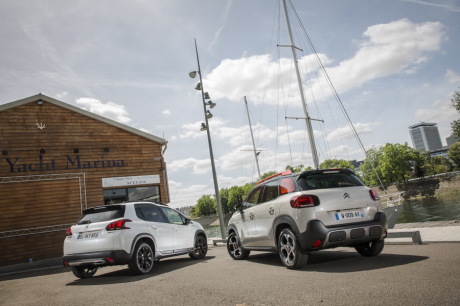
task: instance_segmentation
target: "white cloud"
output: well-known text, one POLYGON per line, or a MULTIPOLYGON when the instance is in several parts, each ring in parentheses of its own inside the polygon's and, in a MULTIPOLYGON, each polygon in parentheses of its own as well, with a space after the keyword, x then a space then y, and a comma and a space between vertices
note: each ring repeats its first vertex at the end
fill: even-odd
POLYGON ((446 72, 445 76, 449 83, 455 84, 456 83, 460 83, 460 75, 454 71, 449 69, 446 72))
POLYGON ((171 115, 171 111, 168 109, 166 109, 162 111, 162 114, 167 115, 171 115))
POLYGON ((218 180, 219 188, 229 188, 236 185, 241 186, 254 181, 254 179, 250 177, 243 176, 237 177, 230 177, 222 175, 218 175, 218 180))
MULTIPOLYGON (((352 138, 355 136, 353 131, 351 127, 347 125, 348 126, 340 127, 331 132, 327 135, 327 139, 328 141, 332 141, 342 139, 347 139, 352 138)), ((375 127, 381 124, 377 122, 371 122, 363 123, 357 122, 359 123, 354 124, 354 127, 359 136, 372 132, 374 127, 375 127)))
MULTIPOLYGON (((365 83, 380 78, 401 73, 414 73, 421 64, 429 60, 429 52, 440 50, 442 41, 446 38, 443 24, 436 22, 414 23, 407 19, 403 19, 389 23, 370 26, 363 34, 364 40, 359 44, 359 48, 352 58, 342 61, 336 66, 326 68, 339 94, 360 86, 365 83)), ((281 58, 279 62, 267 55, 256 55, 237 59, 224 59, 207 77, 205 81, 209 89, 217 99, 224 98, 238 102, 245 96, 251 97, 251 101, 256 104, 261 103, 278 104, 279 80, 283 80, 285 90, 297 88, 295 77, 291 75, 293 71, 291 59, 281 58)), ((320 75, 305 81, 305 88, 311 88, 312 94, 316 99, 332 93, 325 93, 320 89, 327 85, 326 79, 320 75)), ((308 67, 302 70, 303 79, 320 70, 314 55, 308 55, 299 59, 300 68, 308 67)), ((297 90, 293 90, 293 94, 285 92, 283 98, 298 99, 297 90)), ((331 62, 325 54, 318 54, 325 66, 331 62)))
MULTIPOLYGON (((278 90, 279 88, 278 79, 290 80, 293 87, 297 82, 290 77, 292 71, 292 60, 287 58, 281 58, 279 62, 275 61, 268 55, 257 55, 249 57, 245 57, 238 59, 225 59, 208 75, 204 81, 216 99, 225 98, 234 101, 241 101, 244 96, 251 97, 251 102, 258 104, 264 101, 271 104, 277 104, 278 90)), ((307 55, 299 59, 299 64, 303 67, 307 67, 305 73, 310 73, 319 69, 315 55, 307 55)), ((319 53, 319 55, 324 64, 330 62, 325 55, 319 53)))
POLYGON ((209 187, 210 185, 205 184, 201 185, 193 185, 184 187, 182 182, 177 182, 169 179, 168 183, 170 192, 170 201, 169 206, 176 208, 190 206, 194 206, 200 197, 205 194, 212 194, 214 190, 209 187))
POLYGON ((438 22, 429 22, 418 24, 413 23, 406 18, 386 24, 380 24, 371 26, 365 31, 363 35, 365 39, 361 44, 360 48, 352 59, 343 61, 338 66, 327 69, 335 86, 341 92, 343 92, 372 80, 394 74, 400 73, 405 71, 410 73, 418 65, 427 60, 426 56, 426 52, 439 50, 445 35, 442 24, 438 22))
POLYGON ((455 109, 450 106, 450 98, 452 97, 453 93, 447 97, 443 100, 438 100, 432 104, 432 108, 422 109, 416 110, 415 117, 417 120, 425 122, 451 122, 458 119, 458 114, 455 109))
POLYGON ((91 112, 125 124, 130 122, 131 120, 128 113, 125 108, 125 106, 111 102, 104 103, 97 99, 91 98, 83 97, 76 99, 76 103, 82 107, 82 108, 91 112))
POLYGON ((211 171, 211 166, 210 159, 199 160, 194 158, 185 158, 187 159, 175 160, 168 164, 168 170, 172 172, 179 171, 187 170, 188 169, 192 169, 193 174, 202 174, 211 171))

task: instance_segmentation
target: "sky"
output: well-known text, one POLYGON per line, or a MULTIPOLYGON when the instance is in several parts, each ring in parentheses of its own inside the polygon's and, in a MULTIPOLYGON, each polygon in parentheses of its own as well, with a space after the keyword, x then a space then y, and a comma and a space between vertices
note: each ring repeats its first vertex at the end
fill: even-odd
MULTIPOLYGON (((189 72, 198 70, 195 44, 196 40, 204 89, 215 103, 209 123, 218 187, 224 188, 256 181, 258 177, 248 119, 249 113, 261 173, 268 171, 283 171, 287 165, 313 166, 304 113, 300 97, 284 16, 279 0, 130 0, 69 1, 51 0, 2 0, 0 6, 0 105, 41 93, 168 140, 165 156, 169 180, 171 207, 195 206, 197 198, 214 192, 207 132, 199 131, 204 118, 202 95, 195 87, 200 78, 190 79, 189 72), (250 112, 245 112, 244 96, 250 112)), ((459 118, 459 113, 449 106, 453 93, 460 90, 460 0, 287 0, 302 83, 320 161, 331 158, 362 161, 364 155, 347 122, 351 121, 365 149, 375 148, 386 143, 412 144, 408 127, 419 122, 437 122, 443 145, 450 134, 450 123, 459 118), (332 91, 324 70, 334 86, 332 91), (342 103, 337 104, 334 89, 342 103)))

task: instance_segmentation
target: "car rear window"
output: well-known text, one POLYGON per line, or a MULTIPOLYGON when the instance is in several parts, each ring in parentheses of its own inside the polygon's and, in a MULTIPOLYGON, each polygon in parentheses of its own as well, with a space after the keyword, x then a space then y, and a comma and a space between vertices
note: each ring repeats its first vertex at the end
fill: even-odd
POLYGON ((84 213, 81 219, 76 224, 86 224, 98 222, 104 222, 124 217, 125 206, 115 205, 108 205, 106 206, 100 206, 91 208, 84 210, 84 213))
POLYGON ((320 172, 318 173, 311 173, 303 174, 299 177, 298 182, 299 187, 303 190, 317 189, 332 188, 337 188, 359 186, 363 186, 363 184, 353 173, 349 172, 320 172))

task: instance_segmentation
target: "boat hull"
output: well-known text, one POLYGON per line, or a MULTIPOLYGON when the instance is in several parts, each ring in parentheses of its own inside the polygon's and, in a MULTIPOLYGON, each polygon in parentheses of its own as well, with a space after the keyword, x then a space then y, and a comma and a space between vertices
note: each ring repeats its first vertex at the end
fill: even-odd
POLYGON ((390 229, 394 228, 395 225, 403 209, 403 205, 401 203, 400 205, 392 206, 384 208, 383 210, 387 218, 388 224, 388 228, 390 229))

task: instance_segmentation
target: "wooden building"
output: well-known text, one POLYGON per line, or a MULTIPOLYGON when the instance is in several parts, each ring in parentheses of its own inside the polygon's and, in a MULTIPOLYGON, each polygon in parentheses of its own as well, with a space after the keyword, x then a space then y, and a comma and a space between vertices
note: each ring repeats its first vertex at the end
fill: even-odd
POLYGON ((163 157, 168 142, 163 139, 43 95, 40 94, 0 106, 0 266, 62 256, 62 247, 66 229, 79 218, 83 209, 92 206, 137 200, 147 200, 165 203, 169 203, 169 194, 166 169, 163 157))

